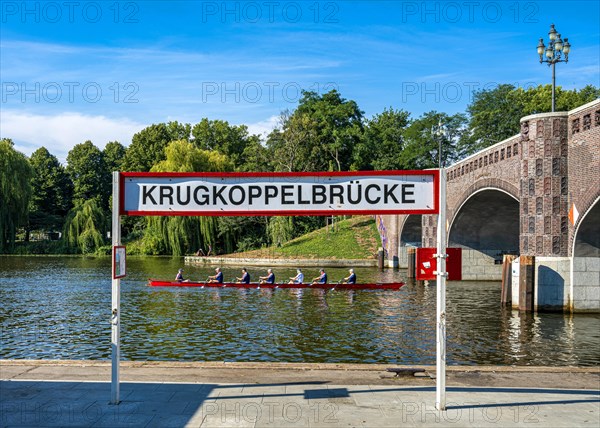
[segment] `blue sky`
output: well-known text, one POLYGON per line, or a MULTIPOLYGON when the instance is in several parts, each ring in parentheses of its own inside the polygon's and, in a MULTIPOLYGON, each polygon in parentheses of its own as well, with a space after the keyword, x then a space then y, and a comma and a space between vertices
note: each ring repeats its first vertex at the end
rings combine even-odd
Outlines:
POLYGON ((547 42, 550 23, 573 44, 569 64, 557 64, 557 84, 570 89, 592 84, 600 87, 600 3, 596 1, 459 1, 455 2, 389 1, 129 1, 25 2, 4 0, 1 4, 0 50, 1 94, 0 136, 14 139, 17 148, 28 155, 43 145, 63 161, 71 147, 88 139, 101 148, 114 139, 128 146, 133 134, 149 124, 173 120, 195 123, 205 117, 248 125, 253 133, 264 133, 272 129, 281 110, 296 108, 301 88, 323 92, 336 87, 345 98, 355 100, 368 118, 390 107, 409 110, 414 118, 427 111, 464 112, 473 89, 490 88, 505 82, 525 87, 551 83, 550 69, 538 62, 536 47, 540 36, 547 42))

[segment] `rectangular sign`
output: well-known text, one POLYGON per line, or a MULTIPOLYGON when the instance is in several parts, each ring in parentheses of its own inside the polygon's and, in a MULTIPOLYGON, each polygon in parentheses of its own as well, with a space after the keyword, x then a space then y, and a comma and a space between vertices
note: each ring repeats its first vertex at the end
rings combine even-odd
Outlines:
POLYGON ((121 173, 121 215, 155 215, 159 216, 178 215, 210 216, 336 215, 369 214, 434 214, 438 212, 438 198, 439 186, 437 170, 422 171, 386 171, 307 173, 121 173))
POLYGON ((122 278, 126 276, 126 246, 113 246, 113 279, 122 278))

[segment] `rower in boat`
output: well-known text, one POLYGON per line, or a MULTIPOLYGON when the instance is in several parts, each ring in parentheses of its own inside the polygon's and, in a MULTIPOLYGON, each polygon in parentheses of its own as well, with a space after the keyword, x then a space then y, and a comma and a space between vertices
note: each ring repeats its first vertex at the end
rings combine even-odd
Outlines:
POLYGON ((263 276, 259 277, 260 281, 259 284, 274 284, 275 282, 275 276, 272 270, 272 269, 269 268, 267 271, 267 276, 263 276))
POLYGON ((324 269, 320 269, 320 275, 312 280, 312 284, 327 284, 327 275, 324 269))
POLYGON ((349 269, 349 271, 350 275, 348 277, 344 278, 342 283, 349 284, 356 284, 356 275, 354 271, 354 269, 349 269))
POLYGON ((250 276, 246 268, 242 268, 242 276, 241 278, 237 278, 236 276, 237 283, 245 284, 249 284, 250 282, 250 276))
POLYGON ((287 283, 290 284, 302 284, 304 279, 304 275, 299 267, 297 270, 297 275, 294 277, 290 277, 289 279, 291 280, 287 283))
MULTIPOLYGON (((376 283, 372 282, 366 283, 344 284, 340 283, 309 283, 298 284, 279 284, 273 283, 269 284, 265 283, 261 287, 268 288, 302 289, 307 288, 332 289, 342 289, 357 290, 361 289, 378 290, 398 290, 405 284, 401 282, 385 283, 376 283)), ((248 284, 234 282, 226 283, 222 283, 203 281, 195 281, 185 280, 181 281, 175 280, 170 280, 148 279, 148 286, 177 287, 196 287, 200 288, 209 287, 220 287, 229 286, 241 288, 254 288, 258 286, 252 283, 248 284)))
POLYGON ((183 275, 184 269, 182 268, 180 268, 177 273, 175 281, 180 282, 189 282, 189 279, 184 279, 183 275))
POLYGON ((219 267, 215 268, 216 274, 212 276, 209 276, 209 283, 219 283, 219 284, 223 283, 223 273, 219 267))

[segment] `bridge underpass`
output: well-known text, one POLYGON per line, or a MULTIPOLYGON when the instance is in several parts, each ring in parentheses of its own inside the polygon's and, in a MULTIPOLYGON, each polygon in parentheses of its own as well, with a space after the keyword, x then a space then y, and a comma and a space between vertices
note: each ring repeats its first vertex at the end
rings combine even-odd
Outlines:
POLYGON ((485 189, 474 194, 461 206, 449 229, 449 246, 454 247, 456 246, 481 251, 493 251, 514 254, 518 254, 519 248, 519 203, 511 196, 503 192, 492 189, 485 189))
POLYGON ((411 215, 407 217, 407 218, 401 231, 400 238, 400 243, 401 247, 412 246, 417 247, 421 247, 422 233, 422 215, 411 215))
POLYGON ((483 189, 470 196, 458 210, 449 228, 448 241, 448 247, 462 247, 463 271, 463 279, 468 280, 496 280, 501 279, 501 271, 498 266, 501 262, 504 254, 519 255, 519 202, 505 192, 494 189, 483 189))

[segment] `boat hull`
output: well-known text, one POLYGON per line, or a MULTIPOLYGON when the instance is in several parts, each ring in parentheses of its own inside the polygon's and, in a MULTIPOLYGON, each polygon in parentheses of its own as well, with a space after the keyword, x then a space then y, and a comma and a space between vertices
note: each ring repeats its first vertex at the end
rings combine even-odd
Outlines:
POLYGON ((225 288, 249 288, 272 289, 298 289, 311 288, 315 289, 358 290, 398 290, 405 284, 401 282, 395 283, 372 283, 342 284, 333 283, 325 284, 289 284, 285 283, 273 284, 264 284, 252 283, 248 284, 234 283, 215 283, 203 282, 185 281, 181 282, 177 281, 167 281, 152 279, 148 279, 148 286, 159 287, 172 287, 225 288))

